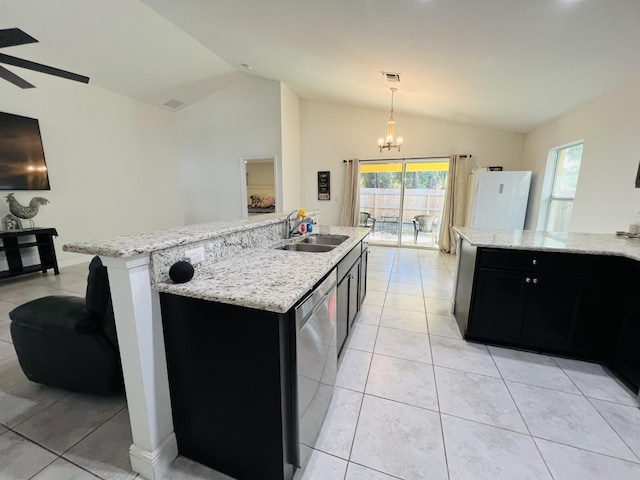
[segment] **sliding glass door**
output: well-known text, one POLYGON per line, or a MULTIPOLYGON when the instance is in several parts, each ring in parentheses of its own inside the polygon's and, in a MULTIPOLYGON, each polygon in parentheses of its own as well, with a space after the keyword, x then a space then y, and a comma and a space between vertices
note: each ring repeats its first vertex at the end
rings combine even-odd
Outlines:
POLYGON ((360 202, 361 224, 368 224, 373 230, 369 240, 374 244, 400 246, 415 246, 431 248, 437 248, 437 236, 444 203, 444 196, 448 166, 448 158, 436 159, 403 159, 395 161, 361 161, 360 166, 360 202))

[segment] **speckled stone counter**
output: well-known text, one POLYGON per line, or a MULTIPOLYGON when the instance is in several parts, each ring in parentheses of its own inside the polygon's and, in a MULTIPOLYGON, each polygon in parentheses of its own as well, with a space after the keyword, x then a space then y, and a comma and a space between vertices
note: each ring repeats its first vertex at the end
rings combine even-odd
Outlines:
POLYGON ((178 246, 191 244, 234 233, 243 232, 271 225, 282 224, 284 234, 284 221, 288 215, 279 214, 268 214, 252 217, 247 220, 222 221, 184 226, 141 233, 117 236, 105 239, 91 240, 83 242, 76 242, 63 245, 63 250, 71 252, 112 257, 130 257, 178 246))
POLYGON ((509 230, 478 228, 454 227, 454 231, 470 244, 476 247, 485 247, 558 252, 622 256, 640 261, 640 239, 632 239, 609 234, 572 233, 568 232, 549 232, 522 230, 509 230))
POLYGON ((274 247, 286 241, 284 224, 287 214, 269 214, 247 220, 209 223, 114 237, 108 239, 66 244, 62 247, 66 251, 119 258, 150 254, 150 277, 155 290, 163 292, 282 313, 287 311, 325 275, 355 245, 370 232, 366 228, 322 226, 316 227, 315 233, 346 235, 350 238, 329 252, 316 253, 278 250, 274 247), (174 284, 167 276, 171 265, 185 256, 185 250, 201 247, 205 250, 205 262, 195 265, 194 279, 184 284, 174 284))
POLYGON ((331 251, 318 253, 280 250, 274 248, 277 244, 268 247, 249 249, 237 256, 216 262, 209 262, 197 265, 194 277, 189 283, 175 284, 169 281, 156 283, 154 287, 157 291, 280 313, 286 312, 299 300, 320 280, 356 245, 369 233, 369 229, 363 228, 320 226, 315 233, 350 236, 347 240, 331 251))

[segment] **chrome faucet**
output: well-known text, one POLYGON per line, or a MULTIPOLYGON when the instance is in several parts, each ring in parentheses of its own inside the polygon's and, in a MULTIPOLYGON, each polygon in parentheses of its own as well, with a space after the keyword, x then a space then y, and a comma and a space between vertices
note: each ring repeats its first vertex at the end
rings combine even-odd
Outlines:
POLYGON ((292 227, 292 216, 300 211, 298 210, 294 210, 287 216, 286 223, 287 233, 286 238, 289 239, 291 238, 295 230, 303 223, 310 221, 310 217, 305 217, 300 220, 295 222, 292 227))

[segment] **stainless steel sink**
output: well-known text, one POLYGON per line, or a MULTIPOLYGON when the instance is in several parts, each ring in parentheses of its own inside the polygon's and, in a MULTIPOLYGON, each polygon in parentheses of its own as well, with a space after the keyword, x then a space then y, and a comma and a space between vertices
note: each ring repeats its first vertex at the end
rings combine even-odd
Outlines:
POLYGON ((319 234, 313 234, 306 237, 298 242, 300 244, 305 244, 328 245, 339 245, 350 237, 343 235, 319 234))
POLYGON ((327 252, 334 249, 335 246, 320 244, 315 244, 298 242, 284 245, 276 248, 283 250, 299 251, 308 252, 327 252))

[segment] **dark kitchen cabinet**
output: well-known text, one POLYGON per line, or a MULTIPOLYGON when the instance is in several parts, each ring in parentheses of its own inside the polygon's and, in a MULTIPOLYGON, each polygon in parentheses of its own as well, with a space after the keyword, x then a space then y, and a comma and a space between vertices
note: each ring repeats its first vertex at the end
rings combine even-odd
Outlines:
POLYGON ((584 256, 525 251, 489 249, 479 249, 477 262, 479 267, 475 276, 471 310, 466 334, 468 338, 558 353, 589 355, 591 338, 586 330, 591 323, 586 319, 589 313, 589 299, 587 294, 592 289, 588 258, 584 256))
POLYGON ((640 282, 638 281, 640 273, 640 266, 633 264, 629 270, 630 275, 627 286, 623 291, 620 327, 614 346, 611 362, 614 368, 621 373, 625 380, 637 390, 640 386, 640 282))
POLYGON ((368 250, 366 247, 367 243, 366 240, 354 247, 338 264, 337 271, 338 275, 337 296, 337 315, 336 322, 338 354, 340 354, 350 332, 356 317, 360 310, 362 301, 366 293, 367 266, 368 250))

